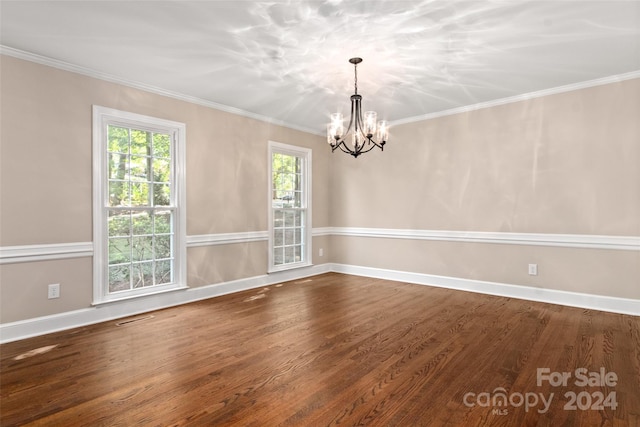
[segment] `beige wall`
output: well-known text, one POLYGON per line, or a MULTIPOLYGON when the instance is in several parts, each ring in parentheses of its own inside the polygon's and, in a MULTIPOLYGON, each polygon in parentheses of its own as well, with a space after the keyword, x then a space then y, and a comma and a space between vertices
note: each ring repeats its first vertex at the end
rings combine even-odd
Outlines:
MULTIPOLYGON (((88 242, 92 240, 92 104, 187 123, 187 235, 194 235, 267 230, 267 161, 269 140, 313 149, 313 227, 327 227, 329 218, 327 178, 330 154, 322 137, 120 85, 2 55, 0 78, 1 97, 0 206, 0 246, 88 242)), ((0 266, 0 322, 8 322, 89 307, 91 303, 92 283, 91 258, 82 258, 30 263, 6 264, 0 266), (46 290, 48 283, 62 283, 61 299, 48 300, 46 290)), ((265 274, 267 269, 266 242, 188 248, 188 284, 193 287, 265 274)), ((324 261, 316 256, 315 263, 324 261)))
MULTIPOLYGON (((399 229, 640 236, 640 79, 636 79, 393 127, 385 153, 374 152, 357 159, 344 156, 335 159, 332 195, 331 225, 341 227, 373 227, 399 229), (359 182, 359 186, 340 184, 359 182)), ((598 294, 640 299, 640 254, 636 251, 579 249, 530 246, 339 237, 333 240, 332 260, 342 263, 598 294), (534 277, 527 275, 527 263, 538 263, 540 275, 534 277)))
MULTIPOLYGON (((94 104, 187 123, 187 235, 197 235, 267 230, 267 145, 269 140, 313 148, 313 227, 372 227, 405 229, 640 236, 640 133, 637 119, 640 115, 640 80, 633 80, 394 127, 385 152, 374 151, 356 160, 341 153, 331 154, 322 137, 2 55, 0 79, 0 246, 88 242, 92 240, 91 187, 91 108, 94 104)), ((331 262, 640 299, 640 259, 637 251, 602 250, 332 236, 314 236, 314 264, 331 262), (534 278, 526 274, 526 263, 537 263, 541 273, 534 278), (326 255, 317 255, 321 246, 326 255)), ((4 323, 90 307, 92 287, 91 257, 73 259, 0 265, 0 322, 4 323), (63 283, 61 299, 46 300, 47 283, 63 283)), ((188 248, 188 285, 196 287, 265 274, 267 266, 266 242, 188 248)))

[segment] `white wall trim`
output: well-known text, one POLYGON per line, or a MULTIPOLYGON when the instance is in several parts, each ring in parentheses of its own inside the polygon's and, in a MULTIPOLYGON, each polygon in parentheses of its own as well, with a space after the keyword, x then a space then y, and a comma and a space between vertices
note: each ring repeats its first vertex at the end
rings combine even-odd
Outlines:
POLYGON ((196 301, 316 275, 328 272, 334 272, 445 288, 555 304, 631 315, 640 316, 640 300, 571 292, 549 289, 418 273, 341 264, 329 263, 285 271, 183 290, 146 296, 132 300, 128 300, 52 315, 8 323, 0 324, 0 344, 78 327, 112 320, 196 301))
POLYGON ((63 313, 8 323, 0 324, 0 344, 69 329, 121 318, 219 296, 320 274, 330 271, 330 263, 313 266, 214 284, 206 286, 186 289, 140 297, 133 300, 125 300, 63 313))
POLYGON ((348 274, 445 288, 526 300, 618 313, 636 316, 640 316, 640 299, 631 299, 556 290, 547 288, 541 288, 452 277, 409 272, 341 264, 332 264, 331 271, 348 274))
POLYGON ((187 247, 193 247, 215 245, 220 245, 251 242, 268 240, 268 231, 254 231, 252 232, 220 233, 216 234, 198 235, 192 235, 187 237, 187 247))
MULTIPOLYGON (((187 102, 246 117, 308 133, 323 136, 324 134, 321 130, 302 127, 279 120, 211 101, 167 90, 146 84, 125 79, 55 59, 2 45, 0 45, 0 54, 83 75, 101 80, 119 84, 187 102)), ((416 116, 399 119, 390 122, 390 126, 398 125, 426 120, 487 108, 503 105, 540 97, 583 89, 628 80, 640 77, 640 70, 586 81, 504 98, 416 116)))
POLYGON ((640 78, 640 70, 630 72, 576 83, 514 96, 479 103, 450 109, 392 121, 389 124, 393 126, 427 120, 488 108, 542 97, 557 94, 568 92, 619 82, 636 78, 640 78))
POLYGON ((93 255, 93 242, 76 242, 74 243, 47 244, 10 246, 0 247, 0 264, 42 261, 72 258, 88 257, 93 255))
POLYGON ((313 237, 320 236, 325 236, 335 234, 333 233, 334 229, 333 227, 317 227, 312 229, 312 235, 313 237))
POLYGON ((332 227, 330 234, 344 236, 423 240, 486 243, 567 247, 576 248, 605 249, 628 250, 640 251, 640 237, 628 236, 587 235, 569 234, 518 233, 502 232, 457 231, 435 230, 390 229, 374 228, 337 227, 332 227))
MULTIPOLYGON (((640 237, 630 236, 526 233, 428 230, 340 227, 319 227, 312 229, 312 236, 342 236, 442 241, 508 244, 597 249, 627 250, 640 251, 640 237)), ((73 243, 10 246, 0 247, 0 264, 27 262, 93 256, 93 242, 77 242, 73 243)), ((247 232, 223 233, 187 236, 187 247, 192 247, 254 242, 268 240, 268 231, 253 231, 247 232)))
POLYGON ((0 54, 66 71, 117 84, 171 98, 214 109, 262 121, 271 124, 277 125, 312 134, 323 136, 324 134, 321 130, 302 127, 290 123, 222 104, 188 95, 167 90, 140 82, 133 81, 108 74, 55 59, 9 47, 0 44, 0 54))

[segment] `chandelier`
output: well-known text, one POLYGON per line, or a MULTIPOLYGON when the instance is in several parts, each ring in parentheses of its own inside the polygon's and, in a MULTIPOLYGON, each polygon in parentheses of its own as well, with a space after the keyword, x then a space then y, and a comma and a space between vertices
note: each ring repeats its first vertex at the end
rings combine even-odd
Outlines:
POLYGON ((361 154, 371 151, 375 146, 382 150, 388 138, 388 125, 386 121, 381 121, 376 124, 377 117, 377 113, 373 111, 366 111, 363 118, 361 107, 362 96, 358 94, 357 87, 357 65, 362 62, 362 58, 352 58, 348 61, 354 65, 354 79, 355 93, 350 97, 351 101, 351 115, 348 127, 344 131, 343 116, 340 112, 331 114, 331 122, 327 126, 327 141, 332 148, 332 152, 339 148, 343 152, 350 154, 356 158, 361 154), (376 139, 372 139, 375 133, 376 139), (346 141, 350 140, 350 144, 346 141))

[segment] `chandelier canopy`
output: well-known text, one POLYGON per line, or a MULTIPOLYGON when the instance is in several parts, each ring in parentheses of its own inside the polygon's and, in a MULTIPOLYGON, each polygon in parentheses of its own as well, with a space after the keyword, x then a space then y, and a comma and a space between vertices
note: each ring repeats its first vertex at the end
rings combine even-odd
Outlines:
POLYGON ((381 121, 377 123, 377 113, 373 111, 366 111, 363 118, 361 102, 363 97, 357 93, 357 65, 362 62, 362 58, 352 58, 348 61, 354 65, 354 81, 355 93, 350 97, 351 101, 351 115, 348 127, 344 130, 343 116, 340 112, 331 114, 331 122, 327 126, 327 141, 332 148, 332 152, 339 148, 343 152, 350 154, 356 158, 361 154, 371 151, 375 146, 382 150, 388 138, 388 125, 386 121, 381 121), (372 137, 376 135, 375 141, 372 137))

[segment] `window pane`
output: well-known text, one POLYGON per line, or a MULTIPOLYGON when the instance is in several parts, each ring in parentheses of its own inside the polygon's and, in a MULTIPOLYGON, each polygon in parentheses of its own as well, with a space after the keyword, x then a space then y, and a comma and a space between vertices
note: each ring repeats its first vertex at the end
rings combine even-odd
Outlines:
POLYGON ((150 212, 146 211, 137 212, 132 215, 132 234, 137 235, 148 235, 153 233, 152 225, 151 216, 150 212))
POLYGON ((151 149, 152 133, 140 130, 131 129, 131 154, 146 155, 151 155, 151 149))
POLYGON ((132 238, 132 261, 153 260, 153 236, 137 236, 132 238))
POLYGON ((283 246, 284 244, 284 230, 280 229, 276 229, 275 231, 274 229, 274 246, 283 246))
POLYGON ((126 181, 109 181, 108 185, 109 197, 109 206, 115 207, 120 206, 130 206, 130 182, 126 181))
POLYGON ((113 152, 125 153, 129 153, 129 129, 110 125, 108 128, 108 151, 113 152))
POLYGON ((293 247, 285 247, 285 252, 284 263, 291 263, 295 262, 295 252, 293 247))
POLYGON ((170 179, 170 163, 168 159, 162 159, 155 158, 153 161, 153 181, 158 182, 169 183, 170 179))
POLYGON ((108 213, 108 237, 123 236, 129 236, 131 231, 131 222, 130 211, 116 211, 110 210, 108 213))
POLYGON ((131 206, 149 206, 149 184, 141 182, 131 182, 131 206))
POLYGON ((284 226, 284 211, 280 210, 276 210, 273 215, 274 225, 275 228, 280 228, 284 226))
POLYGON ((122 291, 130 289, 130 267, 128 263, 127 265, 111 266, 109 268, 109 293, 115 292, 122 291))
POLYGON ((301 226, 302 221, 302 217, 303 213, 299 211, 297 211, 295 216, 294 219, 294 226, 298 227, 301 226))
POLYGON ((164 258, 171 258, 171 235, 165 235, 163 236, 157 236, 155 239, 155 257, 159 259, 164 258))
POLYGON ((284 248, 280 247, 274 247, 273 250, 274 265, 282 265, 284 262, 284 248))
POLYGON ((155 282, 158 286, 158 284, 166 284, 172 282, 171 273, 171 260, 166 260, 164 261, 157 261, 155 264, 155 282))
POLYGON ((291 245, 295 243, 294 233, 294 229, 286 229, 285 232, 285 245, 291 245))
POLYGON ((170 136, 167 134, 153 134, 153 155, 157 157, 162 157, 167 158, 171 157, 170 154, 170 136))
POLYGON ((154 206, 170 206, 170 184, 154 184, 153 190, 154 190, 153 202, 154 206))
POLYGON ((300 228, 296 228, 295 231, 295 244, 301 244, 302 242, 302 233, 300 228))
POLYGON ((295 258, 297 262, 302 261, 302 246, 298 245, 299 246, 295 246, 295 258))
POLYGON ((113 153, 108 155, 108 179, 124 180, 127 174, 129 161, 129 156, 125 154, 113 153))
POLYGON ((171 218, 172 216, 170 211, 156 211, 154 218, 154 230, 156 234, 171 233, 171 218))
POLYGON ((153 262, 147 262, 141 263, 133 264, 132 269, 132 279, 133 288, 138 288, 153 285, 153 262))
POLYGON ((121 263, 130 262, 131 258, 131 245, 130 238, 109 238, 108 244, 109 264, 117 264, 121 263))
POLYGON ((284 226, 288 228, 294 226, 296 214, 296 211, 288 210, 283 214, 285 215, 284 226))
POLYGON ((150 181, 149 168, 150 158, 141 156, 132 155, 130 158, 130 179, 133 181, 150 181))

